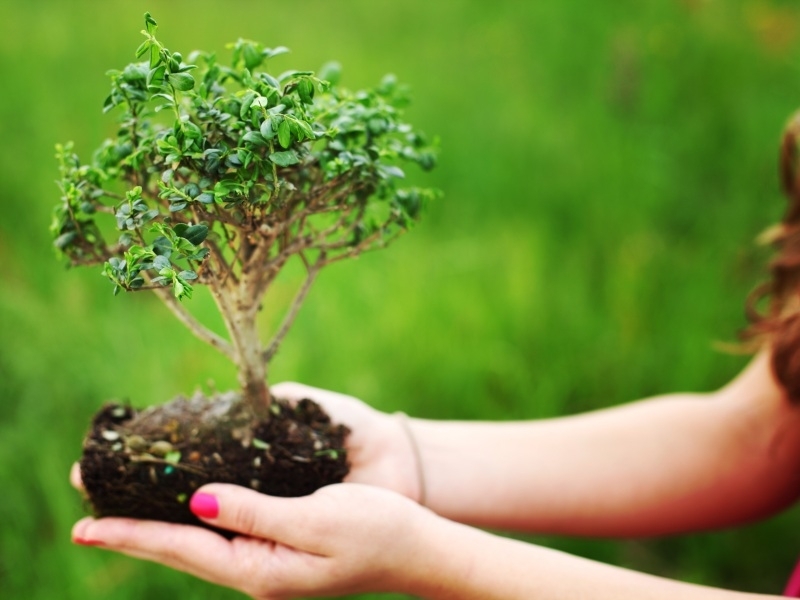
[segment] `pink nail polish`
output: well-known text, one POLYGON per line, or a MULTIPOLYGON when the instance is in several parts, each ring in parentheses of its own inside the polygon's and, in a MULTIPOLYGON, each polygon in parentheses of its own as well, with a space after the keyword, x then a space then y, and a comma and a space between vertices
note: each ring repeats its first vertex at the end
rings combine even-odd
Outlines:
POLYGON ((192 496, 189 507, 191 511, 197 516, 202 518, 213 519, 217 517, 219 513, 219 506, 217 498, 213 495, 202 493, 196 493, 192 496))
POLYGON ((85 546, 105 546, 104 542, 96 540, 91 540, 80 538, 74 538, 74 543, 85 546))

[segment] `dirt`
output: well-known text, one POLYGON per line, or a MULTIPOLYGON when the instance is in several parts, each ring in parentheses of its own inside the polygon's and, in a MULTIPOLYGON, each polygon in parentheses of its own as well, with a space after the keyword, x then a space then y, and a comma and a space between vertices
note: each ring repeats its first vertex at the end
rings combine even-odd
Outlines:
POLYGON ((349 431, 345 426, 332 424, 329 416, 312 400, 302 400, 293 406, 279 400, 272 401, 269 419, 254 420, 234 392, 207 398, 198 394, 190 399, 178 398, 167 404, 139 412, 121 404, 107 404, 96 414, 84 443, 80 467, 83 483, 96 517, 115 516, 160 520, 175 523, 202 524, 188 509, 188 500, 197 488, 209 482, 233 483, 272 495, 288 497, 306 495, 323 486, 342 481, 349 469, 344 442, 349 431))

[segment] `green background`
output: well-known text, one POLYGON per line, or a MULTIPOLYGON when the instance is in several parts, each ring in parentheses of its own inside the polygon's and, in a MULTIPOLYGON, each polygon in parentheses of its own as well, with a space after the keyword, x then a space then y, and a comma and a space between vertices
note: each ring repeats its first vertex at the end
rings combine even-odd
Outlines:
MULTIPOLYGON (((377 407, 435 418, 504 419, 551 417, 616 404, 658 393, 713 390, 737 372, 747 358, 718 352, 713 343, 736 340, 747 292, 763 277, 766 251, 753 245, 755 236, 783 213, 775 176, 778 137, 788 116, 800 105, 800 10, 796 2, 772 0, 462 1, 128 2, 0 2, 0 337, 0 598, 40 599, 234 598, 240 596, 161 567, 70 544, 69 526, 85 512, 66 477, 91 414, 105 399, 125 397, 140 407, 210 383, 224 390, 236 383, 232 367, 189 334, 154 298, 131 294, 114 298, 98 270, 67 270, 57 260, 46 228, 58 195, 53 145, 71 139, 84 157, 114 130, 114 118, 100 112, 109 85, 104 72, 132 61, 145 9, 155 14, 163 41, 173 50, 218 49, 241 36, 293 49, 274 69, 315 68, 331 58, 341 61, 347 87, 370 86, 391 70, 415 92, 409 120, 442 139, 441 165, 433 174, 414 178, 446 192, 416 229, 390 249, 334 266, 322 275, 271 370, 271 382, 290 379, 357 395, 377 407)), ((777 594, 800 551, 800 512, 795 509, 762 524, 731 531, 652 541, 593 541, 546 538, 537 541, 600 560, 701 583, 777 594)), ((297 283, 289 276, 274 289, 278 308, 297 283)), ((192 307, 214 323, 208 299, 200 293, 192 307)), ((277 317, 268 305, 266 322, 277 317)))

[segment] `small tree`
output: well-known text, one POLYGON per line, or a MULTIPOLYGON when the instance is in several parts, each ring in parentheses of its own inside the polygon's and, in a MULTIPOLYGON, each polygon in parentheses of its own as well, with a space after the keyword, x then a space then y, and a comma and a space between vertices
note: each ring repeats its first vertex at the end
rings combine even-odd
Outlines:
POLYGON ((122 109, 117 137, 104 142, 88 164, 81 163, 70 144, 57 147, 62 195, 51 226, 56 245, 74 265, 101 265, 115 292, 152 290, 197 337, 213 346, 236 364, 247 410, 254 418, 269 418, 270 395, 266 382, 267 364, 274 357, 319 271, 327 265, 386 245, 410 226, 433 191, 398 185, 405 175, 396 164, 412 162, 427 170, 434 166, 434 154, 421 135, 400 118, 406 95, 390 75, 376 89, 351 92, 337 86, 339 65, 327 64, 320 73, 291 70, 275 76, 261 69, 269 60, 288 51, 285 47, 269 48, 242 38, 232 45, 231 66, 221 64, 214 53, 194 52, 185 61, 180 53, 168 50, 156 37, 156 21, 146 13, 144 41, 135 53, 141 61, 109 73, 113 85, 103 111, 122 109), (255 322, 265 294, 290 259, 302 262, 306 277, 269 344, 262 345, 255 322), (197 284, 207 285, 225 324, 229 340, 206 328, 183 306, 197 284), (117 232, 109 243, 109 228, 95 221, 101 214, 114 218, 117 232))

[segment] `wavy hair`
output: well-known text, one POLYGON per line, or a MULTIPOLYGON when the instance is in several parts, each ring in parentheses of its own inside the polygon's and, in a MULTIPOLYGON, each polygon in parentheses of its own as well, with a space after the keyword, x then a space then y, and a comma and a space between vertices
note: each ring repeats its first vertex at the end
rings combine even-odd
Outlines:
POLYGON ((792 401, 800 403, 800 110, 789 121, 785 128, 780 145, 779 164, 780 184, 789 204, 782 221, 762 234, 761 240, 772 245, 777 252, 769 264, 770 279, 756 288, 747 299, 747 314, 750 324, 743 333, 744 339, 753 349, 769 342, 772 350, 772 369, 792 401), (765 304, 761 311, 758 306, 765 304))

